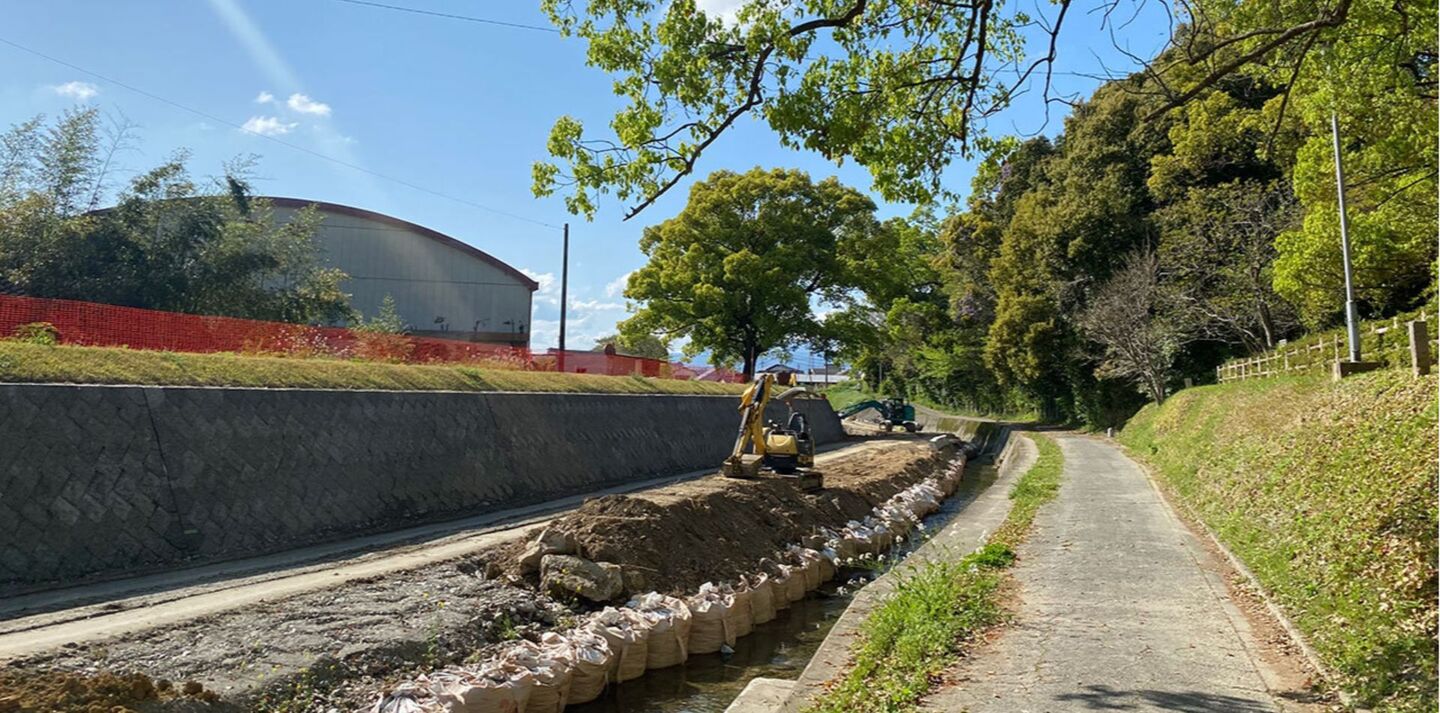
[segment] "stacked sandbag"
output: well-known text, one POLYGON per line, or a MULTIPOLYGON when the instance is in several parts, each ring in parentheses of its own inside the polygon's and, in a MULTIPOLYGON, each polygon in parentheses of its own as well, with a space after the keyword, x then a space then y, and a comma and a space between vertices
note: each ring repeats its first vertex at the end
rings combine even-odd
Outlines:
POLYGON ((524 708, 524 713, 560 713, 567 703, 572 676, 573 654, 568 645, 550 644, 537 644, 526 641, 519 641, 511 644, 499 657, 503 663, 528 669, 533 679, 534 684, 530 691, 529 699, 524 708))
POLYGON ((777 609, 774 583, 767 573, 761 572, 744 579, 741 584, 749 590, 753 623, 759 625, 771 621, 776 617, 777 609))
POLYGON ((778 594, 783 591, 785 602, 784 606, 788 607, 791 603, 803 600, 807 592, 805 574, 802 566, 781 564, 776 566, 780 571, 780 575, 776 577, 774 581, 777 592, 776 603, 779 608, 782 597, 778 594))
POLYGON ((837 575, 837 568, 836 563, 839 558, 838 553, 833 549, 827 545, 818 551, 820 557, 819 562, 820 566, 821 580, 827 582, 833 580, 837 575))
POLYGON ((430 679, 440 709, 446 713, 522 713, 526 711, 535 686, 535 679, 529 668, 501 660, 481 665, 478 669, 451 669, 433 674, 430 679))
POLYGON ((732 617, 735 629, 735 634, 737 638, 749 635, 754 630, 753 591, 746 584, 743 577, 738 586, 729 588, 733 598, 732 617))
POLYGON ((428 689, 428 680, 418 681, 403 683, 394 689, 379 696, 367 713, 427 713, 441 710, 440 705, 428 689))
POLYGON ((648 641, 647 669, 663 669, 683 663, 688 659, 688 643, 691 626, 691 614, 685 602, 679 599, 652 592, 631 600, 625 606, 641 613, 650 625, 648 641))
POLYGON ((542 643, 550 645, 562 645, 570 647, 573 662, 568 700, 569 705, 576 705, 592 701, 600 696, 610 677, 612 661, 615 657, 605 637, 586 627, 582 627, 570 631, 563 637, 552 632, 544 635, 542 643))
POLYGON ((688 601, 688 607, 691 614, 691 628, 688 645, 689 652, 693 654, 715 653, 725 647, 733 647, 737 636, 734 615, 735 596, 711 581, 701 585, 698 593, 688 601))
POLYGON ((632 680, 644 674, 647 664, 650 622, 635 609, 606 607, 592 618, 587 629, 605 639, 612 654, 609 672, 611 681, 620 682, 632 680))
POLYGON ((816 590, 823 582, 821 560, 819 552, 815 550, 791 544, 787 549, 787 554, 800 572, 804 586, 806 592, 816 590))

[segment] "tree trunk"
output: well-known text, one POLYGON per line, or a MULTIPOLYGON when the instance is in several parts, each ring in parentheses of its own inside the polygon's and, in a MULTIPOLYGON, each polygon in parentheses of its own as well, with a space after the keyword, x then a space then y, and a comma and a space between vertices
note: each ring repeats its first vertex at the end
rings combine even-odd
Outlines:
POLYGON ((1264 334, 1265 346, 1268 349, 1273 349, 1276 344, 1273 319, 1268 304, 1263 300, 1257 300, 1258 315, 1261 327, 1264 334))
POLYGON ((757 351, 755 346, 751 345, 746 348, 743 364, 743 376, 746 383, 753 381, 754 379, 758 357, 757 351))

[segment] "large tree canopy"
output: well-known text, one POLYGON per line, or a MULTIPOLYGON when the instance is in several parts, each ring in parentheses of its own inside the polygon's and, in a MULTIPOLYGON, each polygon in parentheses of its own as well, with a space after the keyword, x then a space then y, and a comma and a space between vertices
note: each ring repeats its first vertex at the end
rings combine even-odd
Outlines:
MULTIPOLYGON (((764 120, 786 146, 810 149, 835 160, 851 157, 871 171, 875 189, 887 200, 925 201, 949 193, 940 174, 957 156, 995 144, 985 133, 985 119, 1006 107, 1019 92, 1032 91, 1054 102, 1049 83, 1060 37, 1076 15, 1094 14, 1119 25, 1130 8, 1111 0, 1055 0, 1045 8, 990 1, 938 2, 931 0, 745 0, 730 18, 705 14, 693 0, 543 0, 542 6, 562 33, 585 39, 589 64, 615 75, 614 92, 628 103, 610 122, 611 135, 597 136, 571 116, 557 120, 548 143, 556 162, 535 164, 535 192, 568 191, 567 204, 574 213, 594 214, 598 194, 611 193, 633 205, 626 217, 637 214, 696 168, 699 158, 743 117, 764 120)), ((1168 6, 1176 33, 1162 61, 1146 65, 1147 90, 1161 98, 1147 112, 1152 119, 1191 101, 1230 76, 1250 71, 1287 90, 1271 112, 1277 125, 1291 104, 1289 86, 1308 94, 1315 78, 1334 73, 1331 61, 1312 58, 1323 50, 1350 68, 1368 61, 1386 66, 1382 73, 1434 94, 1434 9, 1429 0, 1287 0, 1280 2, 1181 0, 1168 6)), ((1350 88, 1373 87, 1373 71, 1350 88)))
POLYGON ((71 110, 49 125, 37 117, 0 134, 0 288, 28 295, 91 301, 162 310, 296 322, 340 322, 352 318, 347 296, 339 287, 345 276, 340 270, 324 267, 312 238, 321 217, 312 210, 303 210, 285 224, 274 221, 267 202, 252 198, 243 175, 232 171, 211 188, 197 183, 186 173, 184 153, 132 179, 119 193, 117 205, 103 211, 95 210, 107 196, 114 154, 126 144, 124 129, 107 141, 100 129, 97 109, 71 110))
POLYGON ((717 363, 743 362, 745 375, 753 375, 757 358, 769 350, 789 346, 817 335, 821 329, 811 305, 813 300, 842 300, 852 280, 842 256, 854 253, 849 244, 870 239, 879 228, 871 199, 831 178, 815 183, 802 171, 756 169, 744 173, 718 172, 693 187, 687 204, 678 216, 646 229, 639 245, 650 261, 631 275, 624 295, 639 304, 638 312, 621 325, 622 334, 632 337, 659 335, 663 341, 688 336, 684 351, 689 357, 708 350, 717 363))

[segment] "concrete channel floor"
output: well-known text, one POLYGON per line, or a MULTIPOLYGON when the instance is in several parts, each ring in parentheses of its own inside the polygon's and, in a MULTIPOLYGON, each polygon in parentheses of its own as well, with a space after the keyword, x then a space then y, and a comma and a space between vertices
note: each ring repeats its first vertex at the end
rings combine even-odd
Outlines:
POLYGON ((1066 460, 1059 497, 1039 512, 1013 572, 1019 586, 1016 618, 947 675, 948 682, 924 701, 925 710, 1021 713, 1072 711, 1282 711, 1302 707, 1286 693, 1298 687, 1259 640, 1246 617, 1231 599, 1217 558, 1176 517, 1140 468, 1117 448, 1098 439, 1063 434, 1056 437, 1066 460))

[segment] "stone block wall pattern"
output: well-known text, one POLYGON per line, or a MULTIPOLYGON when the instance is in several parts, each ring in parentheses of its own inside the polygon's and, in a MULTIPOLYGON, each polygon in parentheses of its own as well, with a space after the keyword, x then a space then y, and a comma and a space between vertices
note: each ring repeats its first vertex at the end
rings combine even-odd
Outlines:
MULTIPOLYGON (((274 552, 302 545, 510 508, 636 481, 717 466, 730 450, 738 423, 737 397, 722 396, 342 391, 267 389, 0 384, 0 596, 107 577, 274 552)), ((799 400, 819 444, 843 439, 843 429, 826 401, 799 400)), ((783 406, 772 404, 772 418, 783 417, 783 406)))

